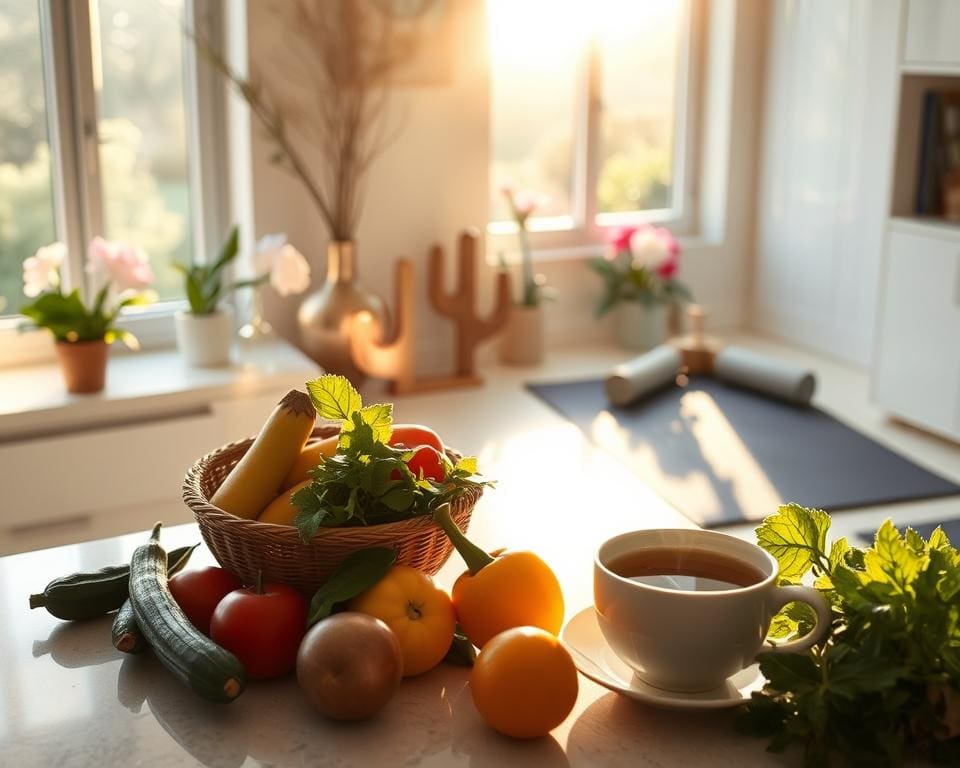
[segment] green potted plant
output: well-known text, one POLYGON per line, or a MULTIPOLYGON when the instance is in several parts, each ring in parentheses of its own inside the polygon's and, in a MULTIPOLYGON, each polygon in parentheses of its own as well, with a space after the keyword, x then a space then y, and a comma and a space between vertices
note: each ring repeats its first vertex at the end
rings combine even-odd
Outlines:
POLYGON ((57 354, 67 390, 72 393, 89 393, 101 391, 105 385, 108 345, 119 339, 132 348, 137 348, 137 340, 130 332, 115 326, 122 308, 148 302, 151 296, 145 291, 155 278, 147 257, 140 248, 120 241, 109 241, 97 236, 89 245, 87 267, 92 279, 100 286, 90 307, 84 303, 77 288, 65 292, 60 270, 67 254, 66 246, 59 242, 42 247, 23 263, 23 293, 35 301, 22 307, 21 312, 32 326, 49 330, 54 337, 57 354))
POLYGON ((545 343, 542 301, 553 298, 552 290, 547 286, 543 275, 534 273, 527 223, 537 206, 537 197, 529 191, 516 192, 508 185, 504 185, 501 189, 517 227, 521 258, 521 295, 519 301, 513 304, 500 342, 500 357, 503 362, 514 365, 537 365, 543 360, 545 343))
POLYGON ((239 289, 250 287, 255 289, 268 280, 282 297, 301 292, 309 285, 310 269, 304 257, 281 235, 270 235, 262 239, 258 245, 254 259, 258 273, 252 278, 229 281, 226 275, 239 253, 239 228, 233 226, 217 257, 211 264, 173 262, 173 266, 184 276, 184 287, 189 309, 175 313, 175 324, 177 344, 186 362, 193 367, 214 367, 229 364, 234 332, 234 317, 232 307, 223 301, 228 295, 239 289))
POLYGON ((608 252, 605 257, 593 259, 589 262, 591 268, 600 275, 604 283, 604 293, 594 312, 600 318, 615 308, 617 314, 617 337, 623 347, 636 350, 649 350, 667 338, 668 312, 671 307, 692 299, 690 292, 676 277, 679 270, 680 244, 666 228, 646 224, 638 227, 619 227, 611 229, 608 235, 608 252))

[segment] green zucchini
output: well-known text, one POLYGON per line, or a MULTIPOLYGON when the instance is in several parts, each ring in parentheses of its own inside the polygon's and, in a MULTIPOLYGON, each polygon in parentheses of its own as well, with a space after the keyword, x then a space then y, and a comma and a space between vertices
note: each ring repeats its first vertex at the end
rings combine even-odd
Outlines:
POLYGON ((130 601, 136 621, 144 637, 162 664, 176 677, 203 698, 217 702, 227 703, 235 699, 243 690, 246 682, 245 670, 236 657, 207 638, 192 625, 174 600, 167 584, 167 558, 159 542, 160 522, 154 527, 149 544, 136 548, 131 562, 130 575, 130 601))
MULTIPOLYGON (((115 616, 111 631, 113 645, 118 650, 125 653, 136 654, 141 652, 146 646, 146 642, 136 622, 132 607, 128 598, 118 610, 115 616)), ((169 574, 173 575, 185 566, 197 544, 183 552, 179 559, 174 559, 181 550, 176 550, 168 555, 169 569, 169 574)))
MULTIPOLYGON (((52 615, 63 620, 81 620, 100 616, 120 608, 128 596, 128 589, 130 565, 109 566, 95 572, 81 572, 58 578, 50 582, 42 593, 30 595, 29 604, 31 609, 43 607, 52 615)), ((193 548, 185 547, 170 552, 171 562, 175 563, 193 548)))

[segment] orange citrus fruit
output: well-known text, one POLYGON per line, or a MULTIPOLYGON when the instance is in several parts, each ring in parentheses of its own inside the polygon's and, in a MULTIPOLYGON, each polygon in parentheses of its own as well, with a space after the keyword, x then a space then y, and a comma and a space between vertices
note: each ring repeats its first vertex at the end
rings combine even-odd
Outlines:
POLYGON ((569 715, 576 701, 578 690, 577 672, 571 656, 555 636, 539 628, 526 626, 507 630, 495 636, 484 645, 471 672, 470 685, 475 706, 489 725, 499 732, 518 738, 533 738, 546 735, 569 715))

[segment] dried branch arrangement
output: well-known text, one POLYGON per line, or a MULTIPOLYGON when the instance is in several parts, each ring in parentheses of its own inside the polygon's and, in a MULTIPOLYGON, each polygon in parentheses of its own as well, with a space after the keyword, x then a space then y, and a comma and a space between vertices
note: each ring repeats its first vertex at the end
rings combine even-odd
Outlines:
POLYGON ((364 181, 372 163, 397 135, 398 126, 391 128, 388 116, 391 77, 415 55, 421 41, 418 24, 398 25, 389 11, 377 0, 286 0, 272 3, 271 11, 282 19, 283 42, 269 62, 246 77, 235 71, 222 53, 196 30, 184 29, 205 59, 235 86, 275 148, 270 160, 299 179, 316 205, 332 240, 353 240, 362 208, 364 181))

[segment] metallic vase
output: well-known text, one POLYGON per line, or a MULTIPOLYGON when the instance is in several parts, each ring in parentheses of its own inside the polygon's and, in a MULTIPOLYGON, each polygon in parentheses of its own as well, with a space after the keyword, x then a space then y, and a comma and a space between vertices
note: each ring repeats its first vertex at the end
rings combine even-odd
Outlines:
POLYGON ((303 301, 298 312, 298 322, 302 349, 328 372, 342 374, 355 383, 361 382, 366 377, 354 364, 350 355, 349 329, 354 315, 362 311, 368 311, 373 315, 381 329, 385 326, 387 315, 386 307, 381 297, 365 288, 357 279, 355 245, 352 241, 333 241, 328 246, 327 277, 323 286, 303 301))

